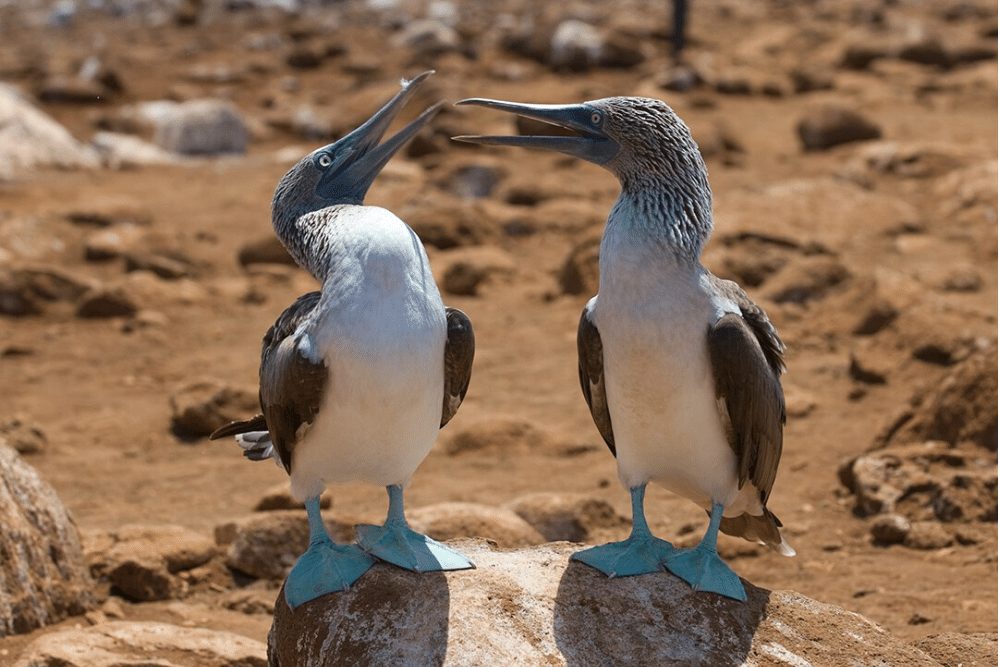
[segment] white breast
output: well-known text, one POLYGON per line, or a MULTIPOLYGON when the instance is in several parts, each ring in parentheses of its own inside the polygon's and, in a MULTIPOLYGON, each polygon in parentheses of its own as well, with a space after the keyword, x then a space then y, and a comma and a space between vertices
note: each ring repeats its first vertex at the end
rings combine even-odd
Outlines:
POLYGON ((311 495, 330 482, 363 481, 384 485, 405 483, 429 451, 438 432, 443 394, 443 354, 446 335, 444 308, 422 245, 410 229, 392 213, 376 207, 351 207, 356 209, 337 231, 340 250, 325 283, 318 316, 312 324, 310 333, 329 370, 329 381, 320 415, 296 448, 292 473, 293 490, 298 495, 311 495))
POLYGON ((736 458, 728 442, 718 411, 706 337, 709 326, 718 318, 718 306, 702 284, 700 266, 678 260, 621 224, 610 225, 602 244, 600 292, 595 305, 595 319, 602 338, 608 403, 616 442, 619 476, 628 488, 651 480, 707 508, 715 501, 730 506, 737 500, 736 458))

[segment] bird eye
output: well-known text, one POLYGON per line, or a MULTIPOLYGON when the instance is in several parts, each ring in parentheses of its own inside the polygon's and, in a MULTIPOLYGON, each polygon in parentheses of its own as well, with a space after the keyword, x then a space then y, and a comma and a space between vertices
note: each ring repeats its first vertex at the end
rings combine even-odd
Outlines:
POLYGON ((595 112, 591 116, 591 122, 595 125, 599 125, 601 121, 602 118, 600 113, 595 112))
POLYGON ((326 154, 321 154, 318 159, 318 164, 324 168, 329 167, 332 163, 332 158, 326 154))

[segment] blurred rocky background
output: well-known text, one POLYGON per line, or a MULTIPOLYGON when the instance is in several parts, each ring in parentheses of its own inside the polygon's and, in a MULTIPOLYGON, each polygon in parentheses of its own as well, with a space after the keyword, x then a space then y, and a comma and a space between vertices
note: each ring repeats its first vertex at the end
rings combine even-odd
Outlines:
MULTIPOLYGON (((280 581, 306 542, 307 525, 279 467, 245 462, 234 446, 205 439, 216 426, 254 411, 260 338, 280 310, 315 284, 290 259, 270 231, 269 205, 275 182, 300 156, 355 126, 396 90, 399 77, 437 69, 401 122, 435 101, 480 96, 538 102, 569 102, 622 94, 662 97, 688 122, 707 160, 715 198, 716 230, 704 260, 715 273, 740 280, 768 311, 788 343, 788 423, 783 464, 770 502, 800 555, 792 561, 725 537, 719 546, 736 571, 767 593, 776 619, 819 600, 834 606, 796 631, 860 627, 841 610, 857 611, 890 632, 898 664, 996 664, 997 605, 997 5, 987 0, 690 1, 685 50, 674 53, 669 2, 381 0, 0 0, 0 440, 0 665, 119 665, 155 654, 169 665, 262 665, 280 581)), ((553 587, 568 547, 537 545, 562 540, 593 543, 625 536, 628 501, 578 390, 574 339, 579 310, 596 289, 600 231, 618 187, 601 169, 556 155, 475 148, 448 141, 456 133, 538 132, 533 124, 480 109, 447 107, 386 169, 367 198, 408 220, 424 241, 446 300, 473 317, 479 349, 468 399, 414 479, 409 494, 414 525, 441 539, 475 537, 485 563, 541 569, 537 580, 454 579, 453 601, 485 592, 501 600, 535 600, 540 619, 559 610, 553 587)), ((346 541, 359 521, 379 521, 386 505, 382 489, 353 485, 332 489, 324 502, 331 531, 346 541)), ((680 545, 697 541, 705 519, 691 504, 652 488, 647 511, 654 531, 680 545)), ((823 665, 826 645, 807 650, 767 628, 743 657, 767 664, 787 652, 823 665)), ((398 581, 379 569, 371 589, 398 581)), ((583 648, 559 644, 564 660, 583 648)), ((491 629, 462 626, 463 638, 491 629)))

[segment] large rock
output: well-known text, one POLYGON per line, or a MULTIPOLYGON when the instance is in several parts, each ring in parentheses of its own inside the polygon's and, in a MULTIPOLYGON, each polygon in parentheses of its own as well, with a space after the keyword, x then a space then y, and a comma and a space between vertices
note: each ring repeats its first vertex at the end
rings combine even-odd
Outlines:
POLYGON ((34 106, 14 88, 0 83, 0 179, 9 178, 18 172, 32 168, 50 166, 64 168, 99 167, 99 158, 95 151, 78 141, 62 126, 34 106))
POLYGON ((0 636, 28 632, 42 626, 57 622, 67 617, 84 613, 94 605, 92 585, 82 551, 76 526, 53 489, 0 438, 0 568, 0 636))
POLYGON ((872 664, 938 667, 939 663, 917 648, 905 644, 862 616, 788 591, 769 591, 746 584, 749 600, 743 603, 696 591, 669 573, 614 579, 567 559, 579 547, 561 542, 512 552, 493 551, 482 542, 469 540, 453 545, 474 560, 478 569, 450 573, 417 574, 380 563, 347 592, 325 596, 291 611, 280 594, 268 643, 269 665, 276 667, 368 664, 433 665, 539 664, 556 665, 626 664, 649 665, 815 665, 872 664))
POLYGON ((163 623, 113 621, 82 629, 68 629, 41 636, 26 647, 13 667, 266 667, 266 647, 262 643, 234 633, 196 628, 189 628, 163 623))

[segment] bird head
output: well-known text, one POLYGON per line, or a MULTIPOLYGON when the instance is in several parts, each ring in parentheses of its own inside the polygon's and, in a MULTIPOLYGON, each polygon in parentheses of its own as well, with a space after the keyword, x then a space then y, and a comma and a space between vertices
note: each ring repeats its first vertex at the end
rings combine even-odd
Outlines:
POLYGON ((272 211, 275 220, 290 215, 294 216, 336 204, 361 204, 375 178, 392 156, 436 115, 440 108, 440 103, 431 106, 401 130, 383 143, 379 143, 389 126, 419 85, 434 72, 427 71, 410 80, 403 80, 401 90, 393 97, 366 122, 337 141, 317 149, 304 157, 281 179, 275 192, 272 211))
POLYGON ((455 140, 478 144, 526 147, 553 150, 574 156, 602 166, 617 176, 625 189, 635 185, 648 186, 653 183, 668 187, 708 186, 706 168, 688 127, 667 104, 659 100, 639 97, 612 97, 576 104, 559 105, 541 104, 524 104, 480 98, 460 100, 457 105, 474 105, 505 111, 570 130, 574 136, 456 136, 455 140))

